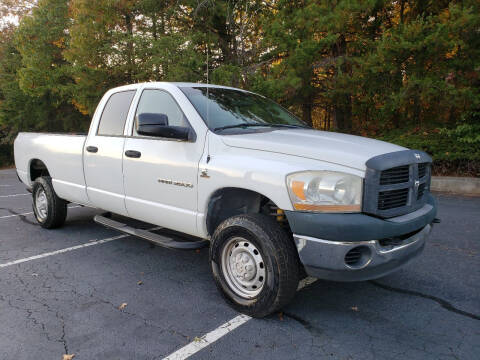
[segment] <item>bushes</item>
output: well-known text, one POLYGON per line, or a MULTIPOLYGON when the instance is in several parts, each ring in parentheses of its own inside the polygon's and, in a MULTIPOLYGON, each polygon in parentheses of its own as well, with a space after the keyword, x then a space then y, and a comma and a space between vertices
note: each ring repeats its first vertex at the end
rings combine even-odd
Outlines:
POLYGON ((9 166, 13 164, 13 144, 7 143, 0 144, 0 168, 3 168, 9 166))
POLYGON ((471 176, 476 177, 480 176, 480 125, 461 125, 453 129, 436 128, 431 130, 425 130, 415 129, 408 131, 397 131, 386 134, 380 139, 410 148, 422 150, 430 154, 434 160, 433 171, 434 175, 471 176))

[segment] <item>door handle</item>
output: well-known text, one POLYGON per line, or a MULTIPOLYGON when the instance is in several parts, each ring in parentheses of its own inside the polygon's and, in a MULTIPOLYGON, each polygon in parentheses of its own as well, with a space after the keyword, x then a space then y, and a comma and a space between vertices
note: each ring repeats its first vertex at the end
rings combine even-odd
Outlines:
POLYGON ((98 147, 94 146, 87 146, 86 149, 89 152, 93 153, 97 153, 98 151, 98 147))
POLYGON ((128 150, 124 152, 127 157, 136 158, 140 158, 141 156, 141 152, 133 150, 128 150))

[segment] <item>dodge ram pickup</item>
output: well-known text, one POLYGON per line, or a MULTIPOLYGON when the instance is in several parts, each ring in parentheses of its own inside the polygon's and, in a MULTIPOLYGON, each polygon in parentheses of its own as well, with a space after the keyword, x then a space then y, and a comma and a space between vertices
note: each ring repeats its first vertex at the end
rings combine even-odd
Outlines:
POLYGON ((281 106, 262 96, 236 88, 188 83, 164 83, 156 82, 123 86, 108 91, 98 104, 87 136, 54 134, 20 133, 13 144, 18 178, 32 191, 34 214, 39 224, 46 229, 57 228, 65 222, 68 202, 104 210, 105 214, 95 216, 95 222, 148 240, 168 248, 192 249, 210 245, 209 258, 216 285, 227 301, 238 311, 257 317, 262 317, 280 309, 294 297, 299 281, 304 276, 340 281, 357 281, 381 277, 397 269, 422 251, 436 215, 436 203, 429 191, 432 160, 426 153, 363 137, 314 130, 281 106), (129 218, 160 227, 160 231, 150 231, 126 224, 129 218))

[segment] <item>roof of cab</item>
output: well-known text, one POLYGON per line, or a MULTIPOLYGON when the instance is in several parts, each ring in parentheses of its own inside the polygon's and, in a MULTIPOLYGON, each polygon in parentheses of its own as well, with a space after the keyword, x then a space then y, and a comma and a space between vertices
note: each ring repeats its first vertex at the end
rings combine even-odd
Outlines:
POLYGON ((201 83, 185 82, 172 82, 170 83, 178 87, 200 87, 219 88, 224 88, 238 90, 244 91, 244 90, 232 87, 222 85, 210 84, 201 83))
POLYGON ((170 84, 175 86, 179 88, 186 87, 201 87, 218 88, 222 88, 243 91, 247 91, 245 90, 227 86, 211 84, 200 83, 186 82, 142 82, 140 83, 130 84, 117 87, 113 88, 108 91, 114 90, 115 92, 120 91, 135 89, 144 85, 166 84, 170 84))

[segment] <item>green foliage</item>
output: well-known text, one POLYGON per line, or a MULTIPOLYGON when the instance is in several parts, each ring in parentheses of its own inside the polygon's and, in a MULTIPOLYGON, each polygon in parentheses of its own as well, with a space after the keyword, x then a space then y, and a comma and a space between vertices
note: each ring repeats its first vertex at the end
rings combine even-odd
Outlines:
POLYGON ((12 165, 13 161, 12 162, 13 156, 13 147, 11 144, 7 143, 0 143, 0 169, 5 166, 7 166, 12 165))
POLYGON ((457 128, 448 130, 438 128, 431 130, 426 130, 414 129, 408 130, 404 129, 391 131, 386 135, 379 139, 409 148, 422 150, 432 155, 434 162, 434 166, 433 171, 435 175, 455 175, 480 177, 480 149, 478 135, 480 130, 478 125, 467 125, 466 127, 462 125, 459 132, 457 128), (472 136, 475 137, 474 142, 469 142, 472 136))
POLYGON ((456 130, 450 131, 452 135, 447 135, 440 129, 435 129, 431 131, 420 130, 418 131, 406 131, 404 129, 391 132, 387 135, 380 138, 380 139, 410 148, 422 150, 432 155, 434 160, 459 160, 463 159, 475 161, 480 161, 480 148, 477 140, 477 145, 462 140, 464 135, 453 135, 456 130))
POLYGON ((99 99, 107 89, 124 84, 146 81, 177 81, 210 82, 249 89, 275 99, 316 127, 380 138, 407 146, 426 150, 442 165, 440 173, 478 174, 480 135, 480 4, 477 0, 418 1, 414 0, 183 0, 68 0, 9 0, 0 9, 1 14, 11 13, 21 17, 19 26, 0 24, 0 143, 9 145, 18 131, 85 131, 99 99))
POLYGON ((449 137, 456 139, 456 141, 474 146, 478 146, 477 149, 480 149, 480 124, 462 124, 453 129, 446 129, 441 132, 449 137))
POLYGON ((360 89, 353 103, 353 113, 358 116, 358 125, 362 128, 362 123, 373 117, 377 120, 375 126, 386 128, 392 127, 441 125, 458 121, 464 113, 480 107, 480 98, 478 88, 478 70, 480 55, 480 39, 476 34, 480 26, 480 18, 477 9, 451 3, 449 7, 443 8, 439 13, 413 19, 409 22, 385 30, 380 39, 376 40, 374 50, 354 59, 351 76, 345 77, 346 85, 360 89))

